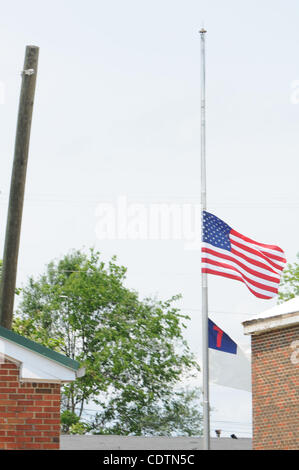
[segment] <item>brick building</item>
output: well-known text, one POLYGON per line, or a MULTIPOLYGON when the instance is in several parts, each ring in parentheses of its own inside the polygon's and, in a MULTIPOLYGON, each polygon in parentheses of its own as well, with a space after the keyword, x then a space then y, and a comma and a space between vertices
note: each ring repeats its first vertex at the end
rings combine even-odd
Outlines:
POLYGON ((260 449, 265 450, 270 449, 299 450, 299 296, 264 312, 247 321, 243 322, 244 333, 251 335, 252 385, 253 437, 253 449, 260 449))
POLYGON ((60 388, 62 383, 73 381, 79 374, 79 363, 69 358, 0 326, 0 449, 14 450, 39 449, 59 449, 60 441, 60 388))

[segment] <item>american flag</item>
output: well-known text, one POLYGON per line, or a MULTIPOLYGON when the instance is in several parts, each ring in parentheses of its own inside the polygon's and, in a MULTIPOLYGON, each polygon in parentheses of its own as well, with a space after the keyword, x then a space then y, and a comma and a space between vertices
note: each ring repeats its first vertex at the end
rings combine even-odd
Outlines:
POLYGON ((272 298, 277 294, 280 281, 280 277, 286 263, 286 259, 283 250, 277 246, 260 243, 253 240, 241 234, 233 229, 219 218, 209 212, 203 211, 203 229, 202 252, 202 272, 222 276, 243 282, 255 296, 264 299, 268 299, 272 298))

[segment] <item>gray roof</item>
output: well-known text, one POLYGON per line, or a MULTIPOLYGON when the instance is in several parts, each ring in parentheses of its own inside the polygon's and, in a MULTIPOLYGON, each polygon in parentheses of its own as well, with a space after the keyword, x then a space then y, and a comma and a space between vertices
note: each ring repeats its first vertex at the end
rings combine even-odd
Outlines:
MULTIPOLYGON (((199 450, 203 449, 203 440, 199 437, 152 437, 105 435, 61 435, 60 446, 60 450, 199 450)), ((240 438, 236 439, 221 437, 219 438, 211 438, 211 450, 252 450, 252 438, 240 438)))

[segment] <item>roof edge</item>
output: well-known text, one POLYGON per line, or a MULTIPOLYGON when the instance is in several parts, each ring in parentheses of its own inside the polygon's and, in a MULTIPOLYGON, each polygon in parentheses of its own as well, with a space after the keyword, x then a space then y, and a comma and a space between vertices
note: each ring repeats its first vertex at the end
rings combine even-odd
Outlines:
POLYGON ((18 334, 13 331, 0 326, 0 339, 3 338, 7 340, 15 343, 22 347, 30 350, 48 359, 58 363, 70 369, 77 371, 80 366, 79 362, 72 359, 64 355, 46 347, 38 343, 18 334))
POLYGON ((242 322, 244 329, 244 335, 255 335, 263 333, 272 330, 276 329, 280 329, 289 327, 293 325, 299 324, 299 312, 293 312, 291 313, 285 313, 280 315, 276 315, 268 317, 262 317, 249 320, 242 322))

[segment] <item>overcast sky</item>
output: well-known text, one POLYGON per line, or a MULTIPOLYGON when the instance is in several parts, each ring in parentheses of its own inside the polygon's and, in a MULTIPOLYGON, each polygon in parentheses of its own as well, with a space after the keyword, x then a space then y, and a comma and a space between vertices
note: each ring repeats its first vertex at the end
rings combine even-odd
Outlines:
MULTIPOLYGON (((201 328, 200 253, 198 249, 187 249, 185 239, 100 240, 98 234, 98 209, 104 203, 116 208, 120 198, 147 210, 154 204, 200 204, 200 37, 197 31, 204 25, 208 31, 206 38, 207 134, 207 193, 208 209, 240 232, 261 242, 275 244, 283 248, 289 262, 294 262, 298 251, 298 198, 299 104, 296 93, 299 84, 298 39, 299 4, 294 0, 278 1, 152 0, 20 1, 1 2, 0 31, 0 123, 1 127, 0 218, 0 241, 3 249, 19 96, 25 46, 31 44, 40 46, 40 54, 27 177, 17 282, 20 287, 29 276, 41 273, 48 262, 65 254, 71 249, 94 246, 101 251, 105 260, 116 254, 120 263, 128 268, 127 285, 139 291, 141 297, 153 295, 164 300, 180 292, 184 298, 177 304, 192 317, 185 335, 193 351, 201 357, 201 328)), ((275 305, 276 300, 266 301, 257 299, 240 282, 209 276, 210 317, 240 344, 248 348, 251 339, 243 335, 242 321, 275 305)), ((211 385, 212 429, 222 428, 245 437, 251 430, 251 394, 211 385)))

